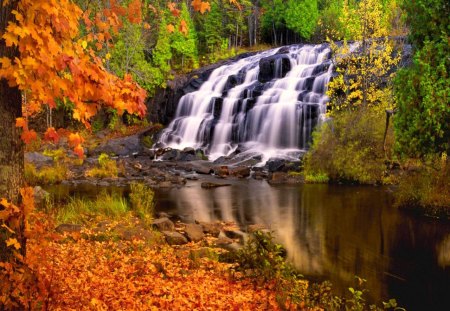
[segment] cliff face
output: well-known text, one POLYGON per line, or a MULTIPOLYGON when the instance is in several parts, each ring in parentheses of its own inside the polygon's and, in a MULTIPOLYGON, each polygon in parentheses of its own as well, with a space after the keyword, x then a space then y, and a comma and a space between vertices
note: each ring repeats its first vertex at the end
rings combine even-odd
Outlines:
POLYGON ((168 81, 166 88, 157 89, 154 96, 147 99, 147 116, 149 121, 166 125, 172 120, 175 114, 179 100, 185 94, 198 90, 205 80, 206 81, 213 70, 223 65, 225 65, 240 59, 257 53, 244 53, 232 58, 210 65, 197 69, 190 73, 189 74, 176 76, 173 80, 168 81))

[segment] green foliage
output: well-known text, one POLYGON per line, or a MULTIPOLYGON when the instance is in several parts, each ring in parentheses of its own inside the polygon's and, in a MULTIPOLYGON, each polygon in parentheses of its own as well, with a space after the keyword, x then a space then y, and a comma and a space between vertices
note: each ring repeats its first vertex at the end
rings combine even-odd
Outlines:
POLYGON ((155 85, 155 81, 153 77, 154 71, 151 64, 145 56, 146 43, 142 27, 137 24, 125 23, 123 28, 122 28, 111 52, 111 59, 109 63, 110 67, 118 76, 123 77, 125 73, 130 73, 135 81, 142 87, 150 93, 154 92, 155 85))
POLYGON ((55 184, 60 182, 67 178, 67 169, 64 165, 60 163, 56 163, 55 165, 51 166, 46 166, 42 167, 38 170, 32 163, 26 163, 24 169, 24 173, 25 179, 29 185, 36 185, 55 184))
POLYGON ((103 153, 99 156, 98 161, 98 166, 92 168, 86 171, 86 176, 91 177, 98 178, 117 177, 118 175, 118 169, 116 161, 110 158, 107 154, 103 153))
POLYGON ((147 135, 142 138, 142 144, 147 148, 152 148, 154 142, 153 141, 152 137, 149 135, 147 135))
POLYGON ((448 46, 448 42, 450 19, 450 7, 447 0, 416 0, 414 1, 403 1, 402 6, 407 13, 406 19, 411 31, 409 36, 412 44, 417 48, 420 49, 430 41, 441 41, 448 46))
POLYGON ((437 215, 442 213, 447 217, 450 212, 444 210, 450 208, 450 164, 446 152, 441 156, 430 156, 424 162, 418 162, 411 164, 412 160, 408 160, 405 164, 405 170, 395 193, 396 205, 402 207, 420 207, 425 209, 428 214, 437 215))
POLYGON ((239 263, 238 270, 247 272, 248 276, 259 278, 264 281, 268 281, 288 275, 292 272, 292 268, 286 263, 285 256, 286 252, 282 245, 275 243, 272 233, 260 231, 255 231, 250 235, 249 239, 243 248, 234 253, 229 253, 223 258, 227 261, 239 263))
POLYGON ((307 40, 310 39, 311 35, 314 33, 319 15, 317 3, 317 0, 288 0, 286 10, 284 17, 286 22, 286 27, 292 30, 298 34, 303 38, 307 40))
POLYGON ((170 34, 167 28, 167 23, 166 18, 162 15, 158 29, 158 33, 157 42, 152 52, 152 64, 156 67, 153 72, 153 77, 155 84, 162 87, 166 87, 166 82, 171 76, 170 72, 171 70, 170 61, 172 57, 171 47, 170 42, 170 34))
POLYGON ((311 174, 307 174, 305 177, 305 182, 308 183, 328 183, 329 179, 328 175, 325 173, 319 172, 315 172, 311 174))
POLYGON ((154 193, 152 189, 145 185, 141 183, 130 183, 130 193, 129 198, 130 196, 131 207, 138 217, 144 220, 149 221, 153 218, 154 206, 154 193))
POLYGON ((189 12, 185 3, 183 1, 181 8, 181 14, 177 29, 179 29, 181 21, 186 22, 188 30, 187 35, 183 34, 180 30, 174 32, 171 36, 171 47, 173 52, 174 58, 173 56, 172 64, 179 68, 183 71, 188 71, 197 68, 198 66, 197 34, 192 20, 190 16, 189 12))
POLYGON ((105 191, 99 194, 94 200, 83 198, 71 198, 67 204, 58 207, 55 212, 56 213, 55 218, 58 223, 87 223, 94 218, 102 217, 106 217, 109 219, 120 219, 126 216, 130 209, 126 200, 126 199, 119 195, 109 194, 105 191))
POLYGON ((417 1, 404 1, 403 6, 407 13, 407 21, 411 29, 410 38, 416 50, 412 66, 400 71, 395 82, 395 91, 398 111, 395 117, 395 125, 398 151, 405 155, 415 157, 424 157, 428 154, 450 152, 450 79, 449 75, 450 61, 449 57, 450 49, 448 38, 450 33, 449 28, 450 8, 446 0, 435 0, 429 1, 419 0, 417 1))
MULTIPOLYGON (((383 149, 383 140, 385 125, 385 113, 381 110, 372 110, 367 109, 351 112, 347 111, 335 115, 333 119, 321 125, 316 131, 313 136, 313 143, 305 159, 305 170, 306 180, 312 182, 317 181, 317 179, 324 181, 328 178, 334 181, 343 181, 356 182, 364 184, 369 184, 382 183, 386 173, 385 156, 383 149)), ((387 140, 387 145, 392 145, 392 134, 390 131, 387 140)))

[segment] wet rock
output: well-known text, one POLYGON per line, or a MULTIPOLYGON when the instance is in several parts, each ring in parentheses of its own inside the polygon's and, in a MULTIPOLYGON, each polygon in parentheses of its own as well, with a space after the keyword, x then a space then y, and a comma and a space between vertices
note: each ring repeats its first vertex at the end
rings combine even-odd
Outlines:
POLYGON ((291 65, 290 60, 288 55, 281 54, 277 54, 261 59, 259 65, 260 71, 258 77, 258 81, 264 83, 272 80, 275 78, 281 78, 285 76, 287 72, 291 69, 291 65))
POLYGON ((221 165, 223 166, 215 167, 214 172, 217 176, 221 177, 225 177, 229 175, 229 173, 228 166, 225 165, 221 165))
POLYGON ((173 187, 173 184, 169 181, 163 181, 158 184, 157 185, 158 188, 169 188, 173 187))
POLYGON ((197 242, 203 239, 204 237, 203 229, 201 225, 195 224, 186 224, 186 226, 184 230, 187 237, 190 241, 197 242))
POLYGON ((65 233, 79 233, 84 228, 80 225, 76 224, 61 224, 56 227, 55 231, 62 234, 65 233))
POLYGON ((171 161, 178 160, 180 157, 180 151, 176 149, 170 149, 162 155, 161 160, 166 161, 171 161))
POLYGON ((225 230, 223 231, 226 236, 231 239, 239 239, 239 240, 242 244, 245 242, 246 238, 247 235, 243 232, 239 230, 225 230))
POLYGON ((163 236, 164 235, 166 242, 170 245, 182 245, 188 243, 188 242, 187 238, 183 235, 177 232, 169 231, 162 231, 163 236))
POLYGON ((201 185, 202 188, 208 189, 220 187, 227 186, 231 186, 231 184, 225 184, 209 182, 202 182, 201 185))
POLYGON ((190 163, 190 168, 194 171, 199 174, 210 174, 214 172, 212 165, 210 162, 201 160, 203 161, 197 161, 190 163))
POLYGON ((215 242, 215 246, 223 248, 224 247, 230 244, 234 243, 235 242, 231 239, 225 236, 220 236, 215 242))
POLYGON ((174 223, 168 218, 166 217, 162 217, 164 218, 161 218, 153 220, 151 224, 153 228, 154 228, 162 232, 163 231, 174 231, 175 227, 174 223))
POLYGON ((267 161, 266 165, 270 173, 280 171, 284 168, 285 164, 286 161, 284 159, 280 159, 272 158, 267 161))
POLYGON ((208 234, 214 237, 218 237, 221 231, 222 227, 223 226, 219 223, 211 223, 201 222, 200 224, 204 233, 207 234, 208 234))
POLYGON ((198 174, 186 174, 185 176, 184 174, 184 178, 186 178, 188 180, 197 180, 199 179, 197 175, 198 174))
POLYGON ((241 166, 237 167, 229 168, 229 173, 231 176, 235 176, 241 178, 245 178, 249 176, 250 176, 250 171, 251 173, 250 167, 244 166, 241 166))
POLYGON ((182 152, 188 154, 195 155, 195 153, 196 153, 194 148, 190 147, 185 147, 187 148, 184 148, 182 152))

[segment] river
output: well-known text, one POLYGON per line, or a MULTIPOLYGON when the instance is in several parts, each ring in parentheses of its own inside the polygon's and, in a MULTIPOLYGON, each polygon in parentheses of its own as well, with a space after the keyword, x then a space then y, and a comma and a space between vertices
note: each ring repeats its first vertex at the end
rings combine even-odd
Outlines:
MULTIPOLYGON (((162 211, 179 216, 185 221, 210 221, 219 220, 236 222, 244 229, 249 224, 264 224, 276 233, 278 241, 287 248, 289 260, 307 277, 314 280, 330 280, 338 294, 349 294, 348 288, 356 286, 355 276, 365 279, 366 297, 369 302, 379 302, 394 298, 408 310, 450 310, 450 222, 413 214, 394 208, 392 194, 386 187, 306 184, 293 186, 271 186, 264 180, 223 180, 231 186, 203 190, 200 185, 205 179, 218 182, 214 176, 206 176, 200 181, 188 181, 186 187, 156 190, 156 211, 162 211)), ((92 186, 73 188, 58 185, 50 191, 64 196, 81 194, 93 196, 100 190, 92 186)), ((123 191, 123 188, 114 188, 110 191, 123 191)))
POLYGON ((408 310, 450 310, 450 223, 401 211, 394 207, 391 193, 384 187, 330 185, 270 186, 267 181, 250 180, 246 181, 230 181, 232 186, 206 190, 200 187, 200 182, 190 182, 183 188, 157 191, 157 210, 177 214, 187 220, 213 221, 217 220, 234 221, 244 227, 249 224, 264 224, 274 230, 279 241, 287 248, 289 258, 304 275, 317 280, 329 279, 340 294, 349 294, 348 288, 356 285, 355 275, 366 279, 367 299, 371 301, 386 301, 390 298, 396 298, 399 303, 408 310))

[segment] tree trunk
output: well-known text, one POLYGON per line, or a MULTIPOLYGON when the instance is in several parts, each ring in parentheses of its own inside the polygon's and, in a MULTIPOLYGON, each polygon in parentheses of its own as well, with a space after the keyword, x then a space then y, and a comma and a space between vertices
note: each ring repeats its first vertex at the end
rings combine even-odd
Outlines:
MULTIPOLYGON (((20 129, 15 127, 15 119, 22 116, 21 105, 21 93, 17 87, 10 87, 5 79, 1 79, 0 82, 0 174, 0 198, 6 198, 16 204, 19 200, 19 190, 23 183, 24 161, 24 153, 23 144, 20 137, 20 129)), ((14 1, 9 1, 9 5, 4 5, 4 1, 0 0, 0 33, 3 34, 9 21, 15 18, 10 12, 17 7, 18 0, 14 1)), ((18 56, 18 50, 14 48, 6 47, 4 40, 0 40, 0 57, 4 57, 13 58, 18 56)))

